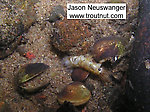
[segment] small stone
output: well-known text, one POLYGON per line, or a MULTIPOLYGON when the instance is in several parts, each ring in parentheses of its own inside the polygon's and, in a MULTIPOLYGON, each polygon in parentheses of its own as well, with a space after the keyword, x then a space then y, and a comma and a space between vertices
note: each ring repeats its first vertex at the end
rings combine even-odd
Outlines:
POLYGON ((60 20, 64 18, 65 14, 65 12, 63 6, 59 5, 58 5, 54 7, 53 8, 52 10, 48 21, 52 23, 53 22, 57 22, 55 21, 60 20))

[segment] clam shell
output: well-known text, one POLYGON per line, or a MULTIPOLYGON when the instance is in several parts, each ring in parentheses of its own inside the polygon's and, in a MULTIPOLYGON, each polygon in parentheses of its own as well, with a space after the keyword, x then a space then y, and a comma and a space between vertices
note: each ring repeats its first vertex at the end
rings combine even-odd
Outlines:
POLYGON ((59 93, 57 98, 59 103, 62 104, 66 101, 69 102, 71 102, 74 106, 78 106, 84 104, 90 99, 91 95, 90 91, 80 82, 74 82, 68 85, 59 93))
POLYGON ((107 60, 113 58, 117 56, 120 57, 124 52, 125 46, 123 44, 121 39, 114 37, 108 37, 106 38, 107 37, 103 38, 98 41, 93 45, 92 49, 91 53, 92 52, 93 57, 95 60, 95 61, 99 62, 101 60, 107 60))
POLYGON ((29 63, 31 64, 27 64, 23 66, 22 66, 16 74, 14 78, 14 83, 17 91, 22 94, 23 92, 23 94, 28 93, 35 93, 42 89, 47 87, 50 84, 46 82, 47 83, 43 82, 44 83, 39 86, 37 86, 33 87, 35 86, 29 87, 31 86, 25 86, 25 82, 26 83, 38 76, 42 73, 46 71, 49 67, 49 66, 43 63, 29 63))
POLYGON ((73 81, 85 81, 83 80, 87 79, 88 75, 89 77, 89 72, 86 71, 80 68, 75 68, 72 73, 71 77, 73 81))

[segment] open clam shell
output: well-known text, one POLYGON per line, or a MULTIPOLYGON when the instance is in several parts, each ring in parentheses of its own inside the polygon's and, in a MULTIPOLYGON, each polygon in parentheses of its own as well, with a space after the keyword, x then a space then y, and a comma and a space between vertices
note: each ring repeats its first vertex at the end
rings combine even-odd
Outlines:
POLYGON ((40 75, 42 73, 46 71, 49 67, 49 66, 43 63, 29 63, 31 64, 27 64, 20 68, 20 69, 17 73, 14 78, 15 78, 15 86, 18 92, 20 92, 24 94, 25 93, 32 93, 36 92, 40 90, 49 84, 50 83, 44 83, 41 85, 37 87, 34 87, 30 88, 25 86, 24 84, 36 77, 40 75))

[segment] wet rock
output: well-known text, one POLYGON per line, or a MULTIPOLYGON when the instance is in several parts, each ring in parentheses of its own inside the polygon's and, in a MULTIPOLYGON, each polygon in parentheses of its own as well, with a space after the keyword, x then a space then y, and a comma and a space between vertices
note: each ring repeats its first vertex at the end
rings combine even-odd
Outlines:
POLYGON ((69 20, 65 17, 64 19, 60 21, 56 21, 56 22, 53 27, 54 27, 53 32, 53 38, 52 36, 53 45, 59 50, 63 52, 66 52, 72 55, 76 55, 85 54, 88 52, 89 48, 93 42, 92 38, 92 34, 88 28, 87 26, 83 25, 83 23, 79 20, 69 20))
POLYGON ((57 22, 55 21, 60 20, 64 18, 65 14, 65 12, 63 6, 59 5, 55 6, 54 6, 50 14, 50 16, 48 20, 48 21, 52 23, 53 22, 57 22))

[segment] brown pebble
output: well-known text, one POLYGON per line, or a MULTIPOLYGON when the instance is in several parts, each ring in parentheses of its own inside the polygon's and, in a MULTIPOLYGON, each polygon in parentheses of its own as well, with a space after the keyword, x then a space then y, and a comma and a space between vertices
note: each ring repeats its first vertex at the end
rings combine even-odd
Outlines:
POLYGON ((84 81, 88 76, 89 74, 90 73, 80 68, 75 68, 72 73, 71 77, 73 81, 84 81))

